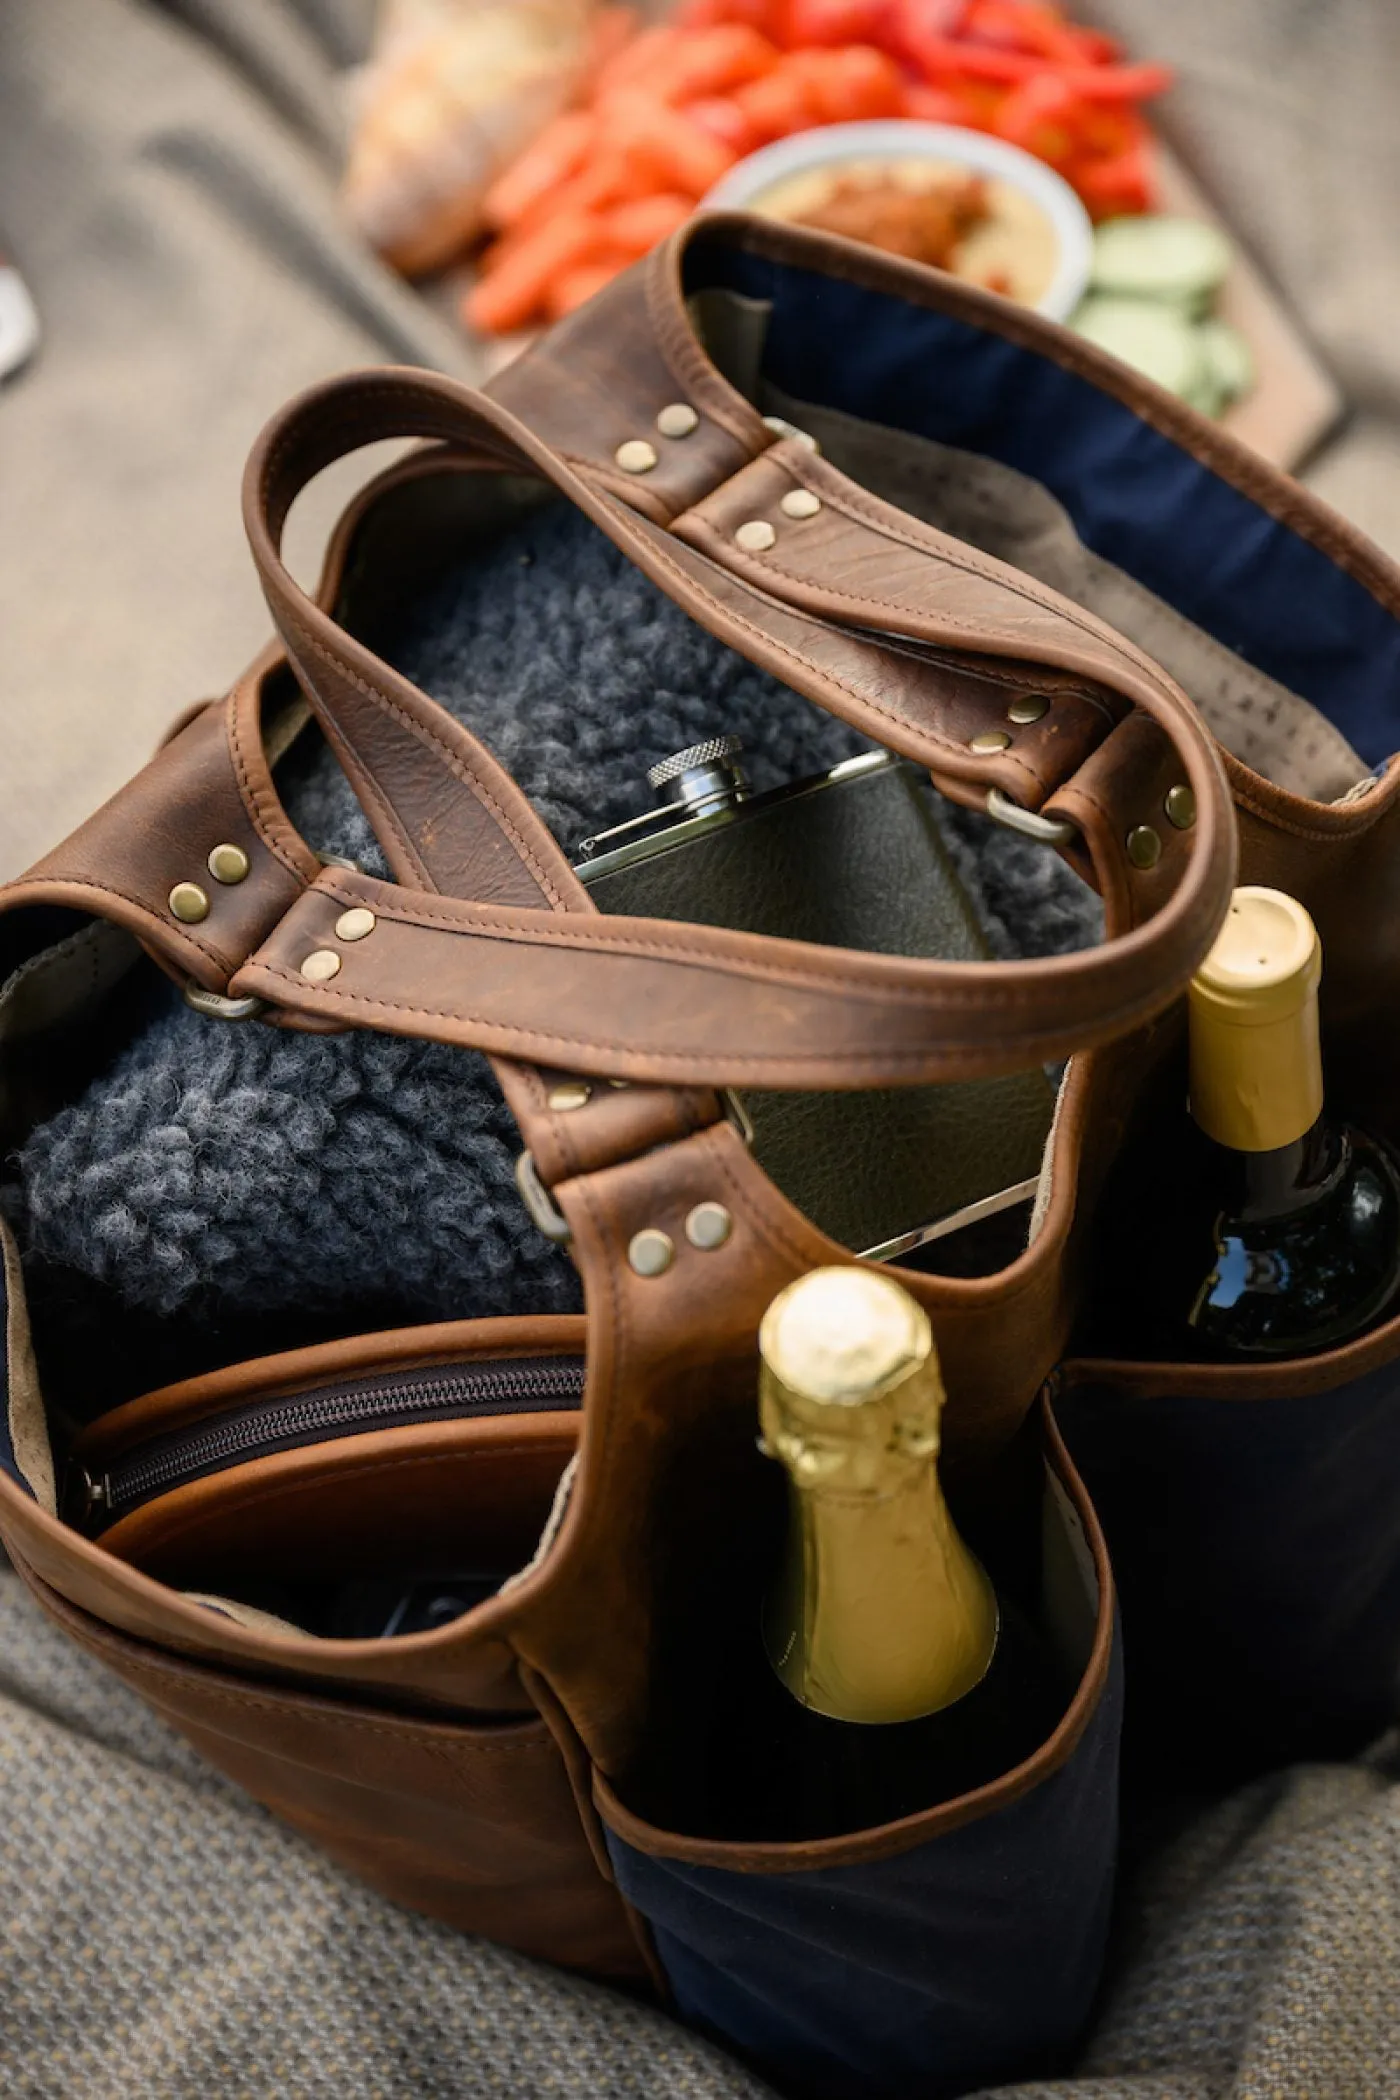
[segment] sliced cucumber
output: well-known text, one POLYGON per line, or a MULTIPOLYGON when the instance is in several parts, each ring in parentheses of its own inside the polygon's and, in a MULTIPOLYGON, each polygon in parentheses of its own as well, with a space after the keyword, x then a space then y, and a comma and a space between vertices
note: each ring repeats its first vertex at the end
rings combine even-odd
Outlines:
POLYGON ((1247 394, 1255 383, 1256 363, 1251 349, 1239 331, 1222 321, 1211 319, 1200 325, 1199 332, 1212 387, 1219 394, 1221 408, 1247 394))
POLYGON ((1141 299, 1096 296, 1084 301, 1070 324, 1076 332, 1181 398, 1193 400, 1210 376, 1199 328, 1170 307, 1141 299))
POLYGON ((1165 215, 1115 218, 1100 225, 1095 234, 1091 286, 1094 292, 1168 302, 1194 313, 1202 311, 1218 291, 1231 265, 1232 253, 1229 241, 1213 224, 1165 215))

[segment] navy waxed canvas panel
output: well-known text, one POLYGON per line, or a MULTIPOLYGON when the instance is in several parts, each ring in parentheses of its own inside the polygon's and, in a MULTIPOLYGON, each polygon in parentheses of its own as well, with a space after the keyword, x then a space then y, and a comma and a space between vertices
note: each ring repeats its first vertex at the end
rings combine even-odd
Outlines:
POLYGON ((1307 1758, 1350 1758, 1400 1713, 1400 1367, 1397 1361, 1328 1393, 1255 1399, 1127 1396, 1105 1381, 1069 1391, 1057 1401, 1057 1416, 1107 1536, 1120 1596, 1128 1680, 1128 1746, 1134 1764, 1164 1764, 1213 1782, 1307 1758))
POLYGON ((623 1895, 648 1917, 680 2016, 742 2054, 785 2092, 811 2100, 933 2100, 1062 2068, 1087 2018, 1098 1982, 1110 1914, 1117 1834, 1117 1781, 1122 1675, 1116 1644, 1109 1680, 1083 1738, 1063 1768, 1011 1806, 890 1859, 781 1875, 741 1873, 648 1856, 608 1833, 609 1850, 623 1895))
POLYGON ((963 322, 864 288, 751 255, 705 248, 691 266, 707 281, 773 304, 763 357, 764 376, 791 396, 986 456, 1034 478, 1064 506, 1084 543, 1248 661, 1315 705, 1369 764, 1378 765, 1400 747, 1400 624, 1355 578, 1118 401, 1040 355, 963 322))

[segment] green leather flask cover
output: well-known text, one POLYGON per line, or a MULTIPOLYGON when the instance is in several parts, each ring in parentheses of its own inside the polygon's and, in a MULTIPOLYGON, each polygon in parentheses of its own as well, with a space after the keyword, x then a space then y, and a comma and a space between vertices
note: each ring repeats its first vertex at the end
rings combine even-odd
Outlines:
MULTIPOLYGON (((934 791, 925 774, 895 759, 756 798, 734 810, 686 820, 577 870, 603 911, 691 921, 839 947, 952 960, 986 960, 989 952, 970 903, 944 848, 933 814, 934 791)), ((788 1198, 831 1238, 859 1253, 920 1229, 1038 1174, 1053 1112, 1054 1092, 1041 1070, 1003 1077, 933 1086, 834 1093, 746 1092, 743 1101, 753 1123, 756 1156, 788 1198)))

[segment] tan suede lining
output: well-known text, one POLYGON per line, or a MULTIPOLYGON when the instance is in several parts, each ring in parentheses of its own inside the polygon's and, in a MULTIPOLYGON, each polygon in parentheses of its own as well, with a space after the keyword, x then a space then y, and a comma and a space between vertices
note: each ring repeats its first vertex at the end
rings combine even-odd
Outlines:
POLYGON ((8 1368, 8 1422, 10 1438, 19 1470, 42 1507, 51 1514, 57 1512, 55 1477, 28 1318, 25 1292, 17 1248, 8 1227, 0 1219, 0 1257, 3 1261, 7 1309, 5 1338, 8 1368))
POLYGON ((290 1636, 301 1641, 307 1637, 304 1629, 277 1615, 254 1606, 214 1594, 188 1590, 181 1593, 187 1601, 213 1611, 249 1629, 283 1637, 290 1636))

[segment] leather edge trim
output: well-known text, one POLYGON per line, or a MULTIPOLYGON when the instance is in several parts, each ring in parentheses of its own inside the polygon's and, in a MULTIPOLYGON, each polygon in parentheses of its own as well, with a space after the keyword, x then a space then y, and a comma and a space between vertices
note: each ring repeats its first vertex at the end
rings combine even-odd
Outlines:
POLYGON ((1204 1364, 1080 1358, 1068 1359, 1055 1377, 1055 1397, 1089 1385, 1111 1384, 1126 1398, 1202 1398, 1237 1404, 1285 1398, 1325 1396, 1400 1358, 1400 1310, 1358 1340, 1309 1357, 1281 1362, 1204 1364))

